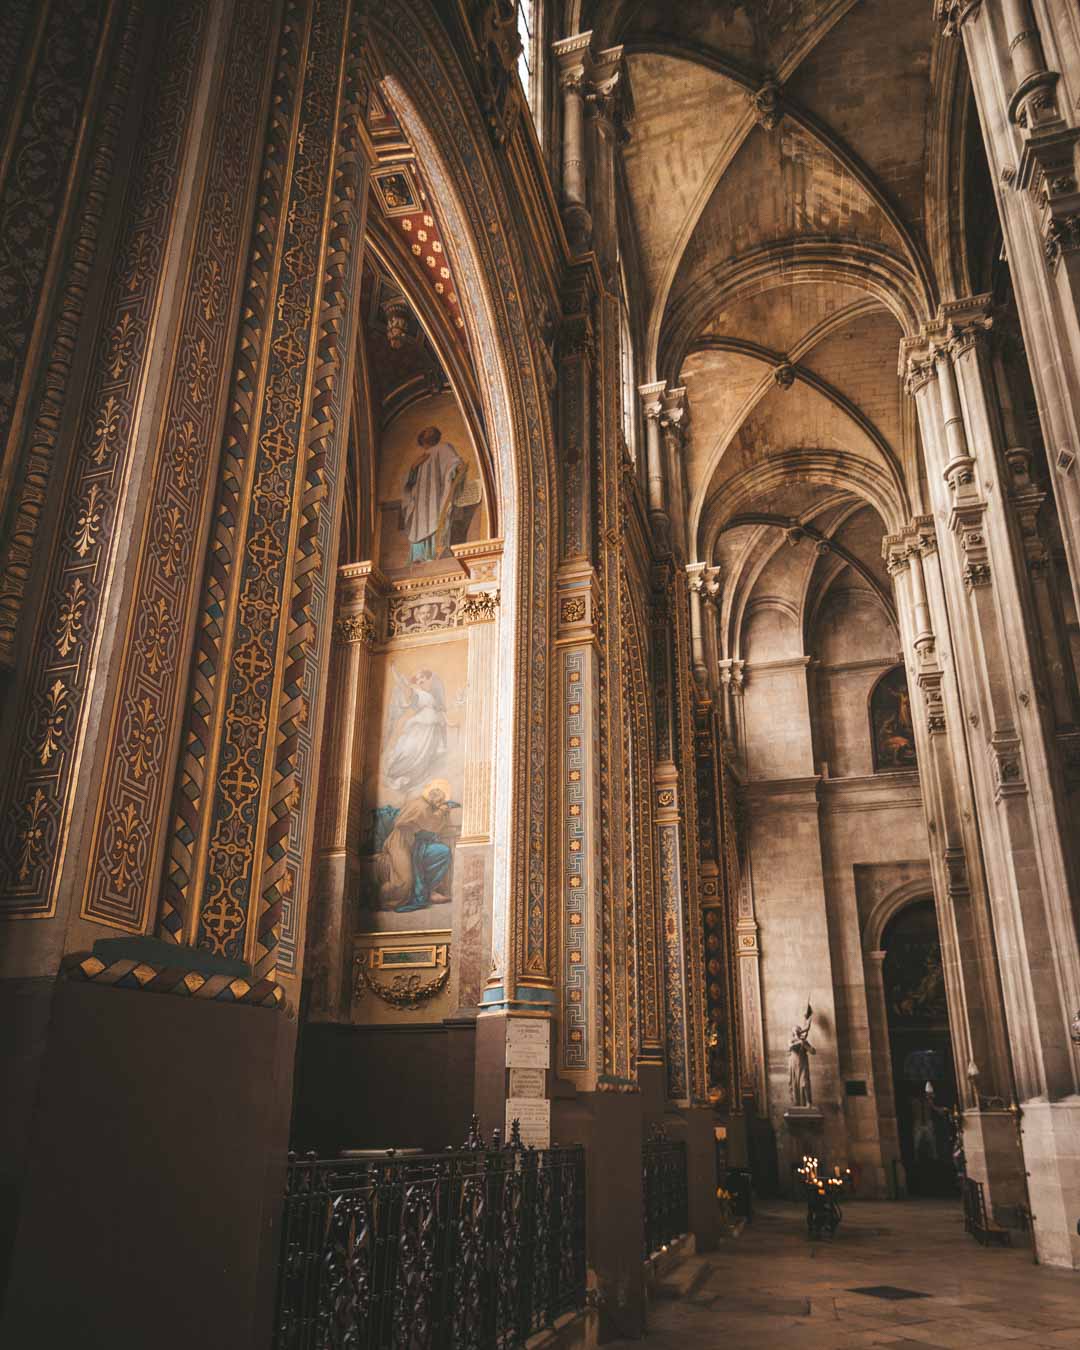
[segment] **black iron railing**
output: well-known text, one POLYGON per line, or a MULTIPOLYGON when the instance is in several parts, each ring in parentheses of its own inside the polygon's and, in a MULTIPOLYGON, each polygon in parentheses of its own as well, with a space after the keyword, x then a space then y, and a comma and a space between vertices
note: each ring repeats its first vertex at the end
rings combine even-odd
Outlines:
POLYGON ((274 1350, 481 1350, 518 1345, 585 1301, 585 1151, 579 1146, 538 1151, 515 1145, 485 1147, 474 1127, 467 1147, 436 1154, 368 1159, 289 1158, 274 1350))
POLYGON ((675 1238, 688 1232, 688 1193, 686 1147, 684 1141, 674 1141, 667 1138, 660 1127, 654 1127, 643 1143, 644 1254, 646 1259, 666 1246, 675 1238))

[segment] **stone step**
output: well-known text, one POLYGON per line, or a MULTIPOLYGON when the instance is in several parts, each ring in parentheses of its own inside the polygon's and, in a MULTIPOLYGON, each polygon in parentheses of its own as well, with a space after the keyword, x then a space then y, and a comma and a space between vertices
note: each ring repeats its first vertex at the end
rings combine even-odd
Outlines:
POLYGON ((653 1297, 660 1299, 681 1299, 690 1297, 708 1277, 711 1268, 707 1260, 701 1257, 691 1256, 681 1261, 656 1281, 652 1291, 653 1297))

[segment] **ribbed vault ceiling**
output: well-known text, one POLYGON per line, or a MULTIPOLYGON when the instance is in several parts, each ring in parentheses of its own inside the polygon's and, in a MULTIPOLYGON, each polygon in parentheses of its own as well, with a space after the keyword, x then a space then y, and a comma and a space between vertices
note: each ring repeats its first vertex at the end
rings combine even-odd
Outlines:
POLYGON ((818 504, 844 494, 888 530, 919 507, 916 432, 897 379, 898 340, 923 322, 962 279, 947 211, 951 125, 933 110, 953 104, 958 61, 935 36, 930 5, 898 6, 894 0, 696 0, 678 3, 582 4, 580 28, 593 28, 597 46, 624 45, 636 110, 623 160, 641 271, 636 287, 646 321, 645 374, 688 388, 692 432, 686 451, 689 554, 711 561, 731 520, 748 512, 793 516, 812 507, 778 500, 801 483, 818 504), (752 96, 771 80, 777 85, 776 118, 762 118, 752 96))

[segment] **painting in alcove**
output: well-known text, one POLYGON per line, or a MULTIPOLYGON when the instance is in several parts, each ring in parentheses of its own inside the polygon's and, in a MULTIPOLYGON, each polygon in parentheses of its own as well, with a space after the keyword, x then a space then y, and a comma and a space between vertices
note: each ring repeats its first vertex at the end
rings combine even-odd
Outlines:
POLYGON ((372 658, 372 715, 367 722, 360 895, 365 931, 451 928, 455 844, 460 831, 464 776, 464 736, 467 707, 467 640, 431 640, 431 636, 416 638, 407 645, 395 644, 372 658))
POLYGON ((878 682, 872 691, 870 705, 871 733, 875 772, 897 771, 916 767, 916 755, 910 703, 905 668, 901 665, 887 672, 878 682))
POLYGON ((488 536, 481 481, 475 450, 453 393, 445 392, 424 398, 404 409, 383 433, 380 457, 379 492, 380 516, 379 564, 388 576, 443 571, 452 560, 451 546, 488 536))

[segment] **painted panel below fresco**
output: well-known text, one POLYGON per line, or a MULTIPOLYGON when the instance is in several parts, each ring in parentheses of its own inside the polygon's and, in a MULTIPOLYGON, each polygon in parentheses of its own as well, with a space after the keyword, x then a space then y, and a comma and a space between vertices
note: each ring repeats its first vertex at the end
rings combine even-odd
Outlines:
POLYGON ((456 842, 460 833, 464 780, 465 721, 467 713, 467 639, 450 639, 419 637, 374 655, 366 753, 360 885, 360 929, 394 931, 451 926, 456 842))

